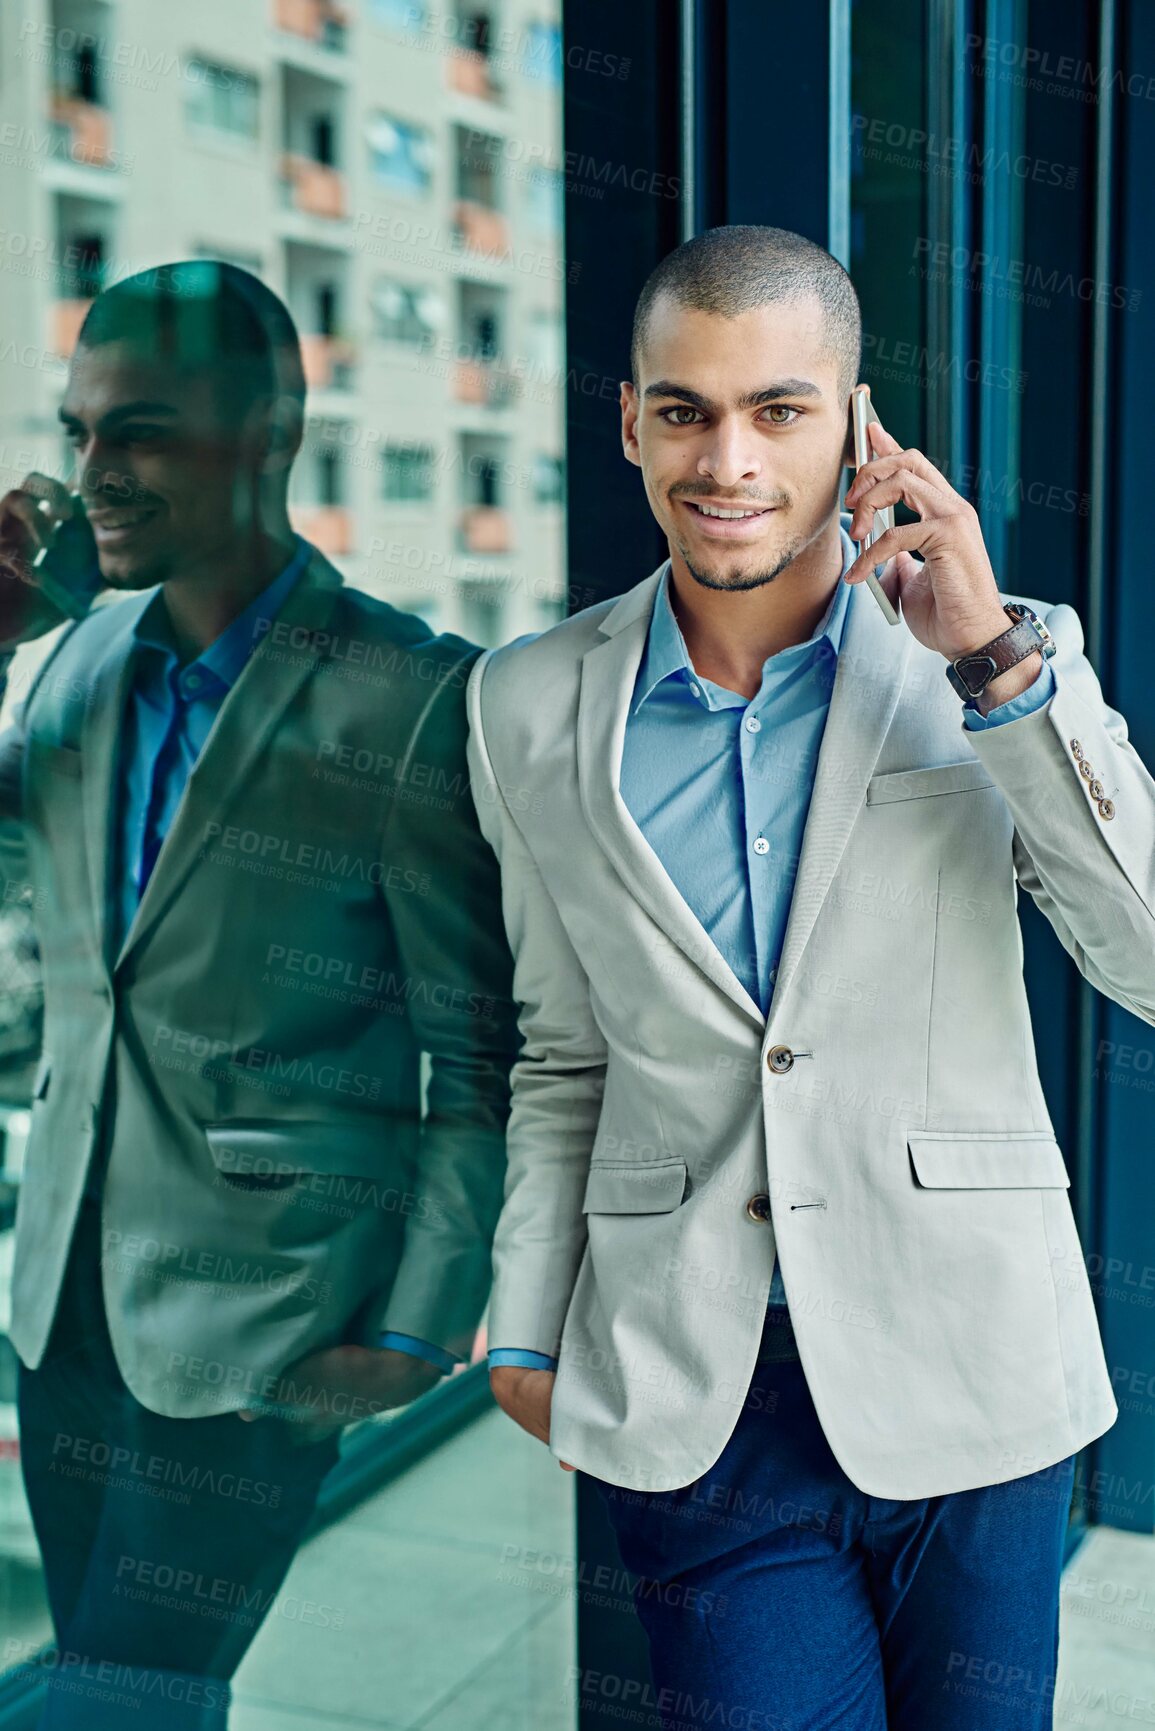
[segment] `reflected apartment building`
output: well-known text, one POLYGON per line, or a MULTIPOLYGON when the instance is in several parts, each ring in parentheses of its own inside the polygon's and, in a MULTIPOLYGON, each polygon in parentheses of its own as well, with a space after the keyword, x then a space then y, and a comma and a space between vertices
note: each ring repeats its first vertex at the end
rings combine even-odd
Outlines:
POLYGON ((95 292, 133 271, 176 257, 226 258, 256 272, 287 300, 301 334, 309 389, 308 427, 290 495, 295 523, 357 586, 487 645, 546 626, 563 613, 564 378, 560 32, 556 5, 537 0, 427 7, 418 0, 204 0, 191 10, 140 0, 27 0, 0 19, 0 74, 4 127, 0 148, 0 478, 8 488, 31 466, 66 476, 69 464, 54 419, 77 329, 95 292))

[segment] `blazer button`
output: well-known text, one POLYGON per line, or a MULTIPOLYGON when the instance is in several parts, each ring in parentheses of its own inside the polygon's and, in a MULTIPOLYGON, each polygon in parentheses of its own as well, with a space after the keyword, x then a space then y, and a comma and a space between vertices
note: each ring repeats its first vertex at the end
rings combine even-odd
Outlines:
POLYGON ((1092 766, 1088 760, 1084 758, 1080 758, 1079 763, 1079 768, 1080 772, 1085 778, 1089 779, 1093 778, 1095 773, 1092 766))
POLYGON ((1108 820, 1112 819, 1115 813, 1115 806, 1108 797, 1107 799, 1101 799, 1098 804, 1098 810, 1100 815, 1104 820, 1108 820))
POLYGON ((782 1045, 777 1045, 769 1049, 766 1061, 769 1068, 774 1074, 785 1074, 794 1066, 794 1054, 788 1046, 782 1045))
POLYGON ((1083 755, 1083 749, 1080 742, 1077 738, 1072 738, 1069 742, 1073 756, 1077 759, 1081 759, 1083 755))
POLYGON ((746 1205, 746 1213, 751 1220, 760 1223, 768 1222, 771 1218, 770 1199, 766 1193, 758 1193, 749 1199, 746 1205))
POLYGON ((1105 789, 1101 781, 1095 779, 1090 782, 1088 791, 1093 799, 1102 800, 1105 796, 1105 789))

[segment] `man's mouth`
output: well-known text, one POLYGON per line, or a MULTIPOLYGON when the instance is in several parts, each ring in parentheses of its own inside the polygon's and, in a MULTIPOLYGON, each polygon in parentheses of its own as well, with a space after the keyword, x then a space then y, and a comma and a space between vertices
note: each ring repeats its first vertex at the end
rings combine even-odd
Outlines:
POLYGON ((109 543, 125 539, 155 516, 158 508, 151 506, 134 506, 97 510, 91 510, 88 514, 88 519, 98 543, 109 543))
POLYGON ((744 534, 747 527, 757 525, 778 508, 753 505, 725 505, 682 497, 678 502, 685 505, 704 529, 708 526, 707 533, 714 536, 738 536, 744 534))
POLYGON ((762 507, 752 508, 722 508, 693 501, 686 501, 693 505, 694 509, 707 516, 724 520, 733 520, 764 515, 769 508, 762 507))

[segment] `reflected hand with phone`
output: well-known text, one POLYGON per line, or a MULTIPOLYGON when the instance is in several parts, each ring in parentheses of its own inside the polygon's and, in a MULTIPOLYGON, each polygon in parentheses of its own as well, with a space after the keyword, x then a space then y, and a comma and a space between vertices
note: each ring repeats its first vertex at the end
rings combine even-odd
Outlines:
POLYGON ((20 637, 36 609, 30 590, 44 597, 56 612, 66 618, 84 618, 101 582, 96 544, 80 500, 57 479, 32 471, 19 486, 0 497, 0 640, 12 641, 20 637))

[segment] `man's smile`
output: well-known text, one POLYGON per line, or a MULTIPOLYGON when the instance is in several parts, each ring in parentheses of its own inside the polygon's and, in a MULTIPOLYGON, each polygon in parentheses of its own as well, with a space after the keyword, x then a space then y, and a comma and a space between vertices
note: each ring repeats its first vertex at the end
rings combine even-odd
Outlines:
POLYGON ((710 538, 730 540, 748 538, 751 531, 761 526, 777 507, 681 498, 674 502, 685 507, 693 518, 697 527, 710 538))

